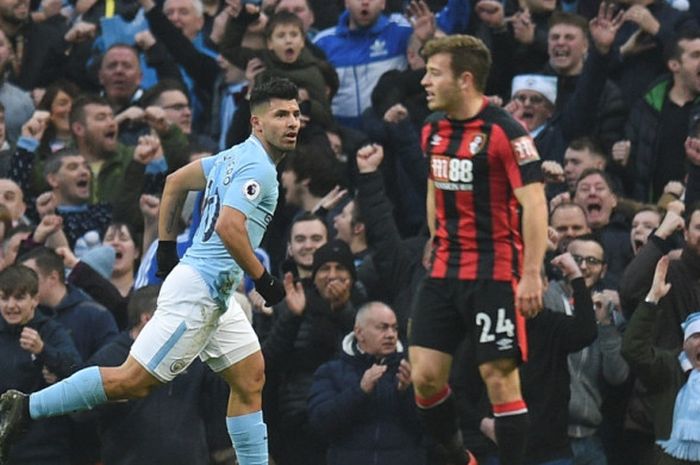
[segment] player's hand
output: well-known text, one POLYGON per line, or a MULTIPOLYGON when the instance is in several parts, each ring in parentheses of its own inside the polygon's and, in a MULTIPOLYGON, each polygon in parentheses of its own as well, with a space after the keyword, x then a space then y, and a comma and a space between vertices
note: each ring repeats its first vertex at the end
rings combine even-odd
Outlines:
POLYGON ((179 257, 177 253, 177 245, 176 241, 160 240, 157 247, 156 258, 157 256, 157 268, 156 277, 163 279, 172 271, 179 262, 179 257))
POLYGON ((519 282, 516 293, 516 305, 521 314, 527 318, 531 318, 537 315, 541 310, 543 306, 542 296, 543 294, 543 286, 541 277, 539 273, 524 273, 519 282))
POLYGON ((283 284, 280 280, 269 274, 266 269, 259 278, 254 280, 255 285, 255 289, 265 300, 265 305, 270 306, 277 304, 285 298, 285 288, 283 284))

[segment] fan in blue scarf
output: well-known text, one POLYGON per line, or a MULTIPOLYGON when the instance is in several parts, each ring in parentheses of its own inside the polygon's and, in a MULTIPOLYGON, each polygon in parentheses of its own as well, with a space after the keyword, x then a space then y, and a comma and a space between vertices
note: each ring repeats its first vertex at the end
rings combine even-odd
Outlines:
POLYGON ((690 461, 700 461, 700 312, 696 312, 689 315, 686 320, 681 326, 684 332, 684 341, 683 350, 678 357, 684 371, 691 371, 687 381, 677 394, 674 409, 672 433, 670 439, 657 442, 666 453, 678 459, 690 461))

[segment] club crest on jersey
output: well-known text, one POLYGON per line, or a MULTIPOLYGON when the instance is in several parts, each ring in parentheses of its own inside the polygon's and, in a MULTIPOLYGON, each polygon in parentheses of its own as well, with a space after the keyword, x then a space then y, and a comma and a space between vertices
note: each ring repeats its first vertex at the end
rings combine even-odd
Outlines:
POLYGON ((259 197, 261 190, 260 184, 254 180, 250 180, 245 183, 243 188, 244 194, 247 199, 252 201, 259 197))
POLYGON ((471 155, 475 155, 479 153, 484 147, 486 143, 487 139, 487 135, 484 133, 476 133, 472 138, 468 145, 471 155))
POLYGON ((431 137, 430 141, 430 145, 434 146, 438 145, 442 142, 442 138, 439 134, 435 134, 431 137))
POLYGON ((517 162, 520 166, 539 160, 539 155, 532 139, 530 136, 523 136, 511 141, 511 146, 515 155, 517 162))

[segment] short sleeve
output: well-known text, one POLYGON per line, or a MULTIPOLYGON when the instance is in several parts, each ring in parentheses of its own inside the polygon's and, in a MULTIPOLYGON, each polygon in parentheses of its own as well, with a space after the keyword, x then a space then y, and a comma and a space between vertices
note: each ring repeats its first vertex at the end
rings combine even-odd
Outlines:
POLYGON ((241 211, 247 218, 257 209, 265 199, 269 198, 270 193, 277 190, 276 173, 272 165, 264 163, 247 163, 237 170, 224 197, 223 204, 241 211))
POLYGON ((501 158, 504 165, 512 188, 516 189, 530 183, 543 182, 543 177, 541 169, 541 160, 533 139, 522 126, 509 115, 503 112, 498 122, 499 127, 503 132, 504 137, 499 138, 504 142, 497 152, 501 158))

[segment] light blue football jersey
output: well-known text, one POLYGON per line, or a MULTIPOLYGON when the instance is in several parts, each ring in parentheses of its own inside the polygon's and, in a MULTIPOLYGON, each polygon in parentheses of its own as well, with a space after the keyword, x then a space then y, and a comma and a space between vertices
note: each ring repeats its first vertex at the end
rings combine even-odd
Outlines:
POLYGON ((203 170, 207 180, 201 221, 193 239, 192 245, 186 252, 181 261, 195 268, 202 275, 208 286, 212 296, 223 309, 227 308, 229 298, 242 279, 243 270, 233 259, 215 229, 219 215, 225 206, 235 208, 246 216, 248 237, 253 248, 258 246, 271 219, 277 204, 278 188, 276 167, 257 138, 252 134, 246 141, 214 156, 201 159, 203 170))

